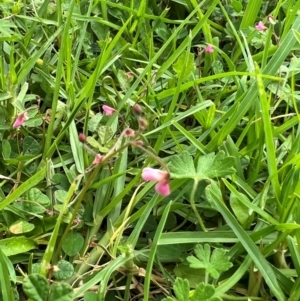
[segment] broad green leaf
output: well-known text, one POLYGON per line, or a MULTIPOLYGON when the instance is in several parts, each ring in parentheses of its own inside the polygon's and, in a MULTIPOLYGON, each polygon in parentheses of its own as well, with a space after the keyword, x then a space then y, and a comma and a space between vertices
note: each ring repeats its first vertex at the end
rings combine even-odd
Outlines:
POLYGON ((240 13, 243 8, 243 6, 241 2, 239 1, 233 0, 231 3, 232 6, 234 10, 238 13, 240 13))
POLYGON ((180 263, 175 267, 174 272, 176 276, 188 280, 191 288, 196 288, 198 284, 205 281, 205 271, 203 268, 202 270, 198 269, 194 269, 187 265, 182 263, 180 263))
POLYGON ((72 231, 68 233, 65 240, 62 245, 62 248, 65 253, 69 256, 74 256, 79 252, 82 247, 84 243, 84 239, 80 233, 72 231))
POLYGON ((84 301, 98 301, 97 294, 94 292, 86 292, 84 295, 84 301))
POLYGON ((54 194, 56 199, 57 200, 61 203, 63 203, 64 202, 67 195, 67 191, 63 190, 56 190, 54 194))
POLYGON ((153 21, 152 26, 153 27, 156 34, 164 41, 165 41, 170 37, 171 33, 167 25, 164 23, 160 21, 153 21))
POLYGON ((212 153, 199 157, 196 171, 193 160, 190 154, 186 150, 179 155, 173 157, 169 166, 171 172, 171 176, 178 179, 185 178, 192 178, 196 180, 209 179, 225 176, 231 174, 235 171, 234 166, 234 157, 225 157, 225 152, 221 151, 217 154, 212 153))
POLYGON ((37 214, 45 212, 45 211, 50 203, 50 200, 47 195, 43 194, 40 190, 36 188, 33 188, 28 191, 22 196, 23 201, 15 203, 14 206, 15 206, 25 211, 30 212, 37 214))
POLYGON ((15 28, 17 27, 12 20, 8 20, 2 19, 0 21, 0 32, 1 34, 0 41, 7 40, 16 40, 21 37, 20 36, 17 32, 11 29, 11 28, 15 28))
POLYGON ((34 229, 35 226, 31 223, 28 222, 24 220, 20 220, 14 223, 9 227, 9 231, 14 234, 20 234, 24 233, 29 232, 34 229))
POLYGON ((24 155, 37 155, 41 153, 41 147, 39 142, 34 139, 34 138, 30 136, 26 136, 23 141, 23 151, 24 155))
POLYGON ((2 141, 2 153, 3 159, 9 159, 11 154, 11 146, 8 140, 4 139, 2 141))
POLYGON ((88 122, 88 130, 94 133, 97 129, 100 122, 103 117, 103 115, 99 113, 98 113, 91 117, 91 118, 88 122))
POLYGON ((212 277, 216 279, 220 276, 219 272, 226 271, 233 265, 229 261, 229 257, 225 255, 226 251, 223 249, 217 248, 213 252, 211 256, 211 249, 209 244, 205 244, 204 247, 200 244, 196 246, 194 251, 197 257, 191 256, 187 257, 188 262, 190 263, 190 267, 198 269, 205 269, 207 273, 211 274, 212 277))
POLYGON ((22 184, 13 192, 0 203, 0 210, 1 210, 14 201, 24 193, 41 181, 44 177, 46 172, 46 168, 44 168, 30 178, 27 181, 22 184))
POLYGON ((37 246, 34 240, 31 239, 23 236, 17 236, 19 237, 14 237, 2 239, 0 241, 0 248, 2 251, 6 256, 10 256, 27 252, 33 249, 37 246))
MULTIPOLYGON (((252 216, 250 213, 250 211, 247 206, 242 203, 235 195, 231 194, 230 197, 230 205, 237 219, 243 227, 244 229, 248 229, 251 224, 252 220, 252 216)), ((245 199, 247 199, 246 196, 245 199)))
POLYGON ((104 145, 111 139, 113 135, 113 131, 111 127, 105 126, 100 126, 97 130, 97 132, 99 136, 101 144, 104 145))
POLYGON ((182 81, 186 81, 191 74, 194 70, 195 69, 194 58, 194 54, 186 51, 184 51, 178 58, 176 62, 173 64, 173 68, 179 78, 182 76, 182 81), (188 56, 187 58, 187 62, 186 60, 186 56, 188 56), (183 72, 183 76, 182 74, 183 72))
POLYGON ((71 286, 69 284, 65 283, 54 283, 51 288, 51 290, 48 301, 72 301, 73 299, 73 290, 71 286))
POLYGON ((197 176, 193 160, 191 155, 186 151, 185 151, 178 155, 173 157, 170 164, 168 166, 171 172, 173 178, 194 178, 197 176))
POLYGON ((189 293, 190 287, 189 289, 189 284, 188 280, 180 278, 176 278, 174 285, 174 290, 176 297, 178 300, 179 301, 185 301, 189 299, 189 293))
POLYGON ((99 149, 101 146, 99 142, 93 137, 88 136, 87 138, 86 136, 86 140, 88 144, 89 144, 93 147, 99 149))
POLYGON ((23 289, 25 293, 28 297, 34 301, 43 301, 47 300, 47 298, 49 290, 49 285, 47 279, 43 276, 39 274, 32 274, 28 276, 23 280, 23 289))
POLYGON ((215 155, 214 153, 211 153, 207 155, 199 157, 197 167, 197 174, 198 178, 202 179, 205 178, 213 178, 222 177, 231 174, 235 172, 235 169, 233 168, 234 164, 234 158, 232 157, 225 157, 225 152, 221 151, 215 155))
POLYGON ((60 260, 55 267, 55 271, 53 272, 53 276, 54 276, 56 280, 65 280, 69 278, 73 275, 74 271, 74 269, 73 265, 69 262, 65 260, 60 260))
POLYGON ((200 283, 195 290, 191 298, 190 297, 190 301, 222 301, 222 299, 218 297, 214 297, 213 295, 215 294, 215 289, 212 285, 201 283, 200 283))

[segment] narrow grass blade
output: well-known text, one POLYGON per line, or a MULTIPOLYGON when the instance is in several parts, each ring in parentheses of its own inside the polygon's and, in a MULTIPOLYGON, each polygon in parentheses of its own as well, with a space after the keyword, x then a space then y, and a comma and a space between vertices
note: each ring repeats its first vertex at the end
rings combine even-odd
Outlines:
POLYGON ((267 160, 269 173, 275 194, 278 200, 280 195, 280 188, 278 176, 276 157, 275 150, 273 134, 272 129, 272 125, 270 115, 270 102, 267 98, 263 81, 260 75, 259 67, 256 63, 255 65, 258 93, 260 101, 262 113, 262 118, 264 130, 266 148, 267 156, 267 160))
POLYGON ((240 29, 245 29, 249 27, 249 26, 253 26, 257 18, 257 17, 261 10, 262 0, 253 0, 248 2, 246 9, 243 15, 242 21, 240 25, 240 29))
POLYGON ((144 301, 148 301, 149 300, 150 290, 150 286, 152 271, 155 256, 156 256, 158 241, 161 235, 165 225, 169 212, 172 202, 169 202, 165 209, 158 226, 152 243, 150 252, 148 262, 146 269, 146 272, 144 286, 144 301))
POLYGON ((205 190, 211 197, 213 199, 214 205, 221 214, 226 221, 230 227, 240 240, 240 241, 263 276, 266 282, 270 288, 273 293, 279 301, 285 301, 286 299, 284 294, 270 265, 266 260, 260 251, 242 228, 237 221, 224 204, 222 199, 220 198, 221 194, 217 185, 213 182, 211 182, 211 185, 205 190))
POLYGON ((46 173, 46 169, 45 167, 42 169, 22 184, 8 196, 3 200, 0 203, 0 210, 4 209, 6 206, 15 201, 23 194, 27 191, 34 187, 45 178, 46 173))

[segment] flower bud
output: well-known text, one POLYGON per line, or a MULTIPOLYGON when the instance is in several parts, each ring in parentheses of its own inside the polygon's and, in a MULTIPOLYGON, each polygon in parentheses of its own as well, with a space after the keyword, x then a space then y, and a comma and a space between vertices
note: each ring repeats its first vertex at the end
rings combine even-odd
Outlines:
POLYGON ((162 196, 166 196, 170 195, 171 191, 170 192, 170 187, 168 182, 159 182, 155 185, 155 189, 158 194, 162 196))
POLYGON ((135 143, 136 146, 143 146, 144 144, 145 143, 141 140, 136 140, 135 143))
POLYGON ((142 108, 139 104, 135 104, 135 106, 134 104, 132 108, 133 110, 137 115, 141 115, 142 113, 142 108))
POLYGON ((170 177, 168 172, 163 170, 155 169, 147 167, 148 168, 144 168, 142 172, 142 178, 146 181, 153 181, 164 182, 168 182, 169 178, 170 177))
POLYGON ((139 126, 142 131, 147 129, 148 125, 148 123, 146 119, 140 117, 139 120, 139 126))
POLYGON ((129 128, 128 128, 124 130, 124 136, 127 137, 135 137, 135 131, 133 129, 129 128))
POLYGON ((273 25, 277 24, 276 23, 276 20, 275 19, 272 15, 268 15, 267 18, 268 22, 273 25))
POLYGON ((19 113, 16 120, 15 121, 13 125, 14 129, 15 128, 22 126, 25 121, 29 119, 28 114, 27 116, 27 112, 21 112, 23 113, 19 113))
POLYGON ((117 111, 113 108, 106 105, 103 105, 102 108, 106 116, 110 116, 115 112, 117 111))
POLYGON ((212 48, 212 44, 211 46, 210 44, 205 47, 205 52, 208 53, 213 53, 214 51, 213 46, 212 48))
POLYGON ((81 132, 78 136, 79 141, 82 143, 86 143, 86 136, 82 133, 81 132))

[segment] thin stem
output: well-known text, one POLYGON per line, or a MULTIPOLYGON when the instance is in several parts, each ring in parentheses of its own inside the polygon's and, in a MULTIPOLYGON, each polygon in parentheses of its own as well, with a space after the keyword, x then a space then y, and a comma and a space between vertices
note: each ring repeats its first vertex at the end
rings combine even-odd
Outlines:
POLYGON ((205 275, 205 284, 208 284, 209 282, 209 275, 206 270, 205 275))
POLYGON ((169 173, 169 171, 168 167, 164 161, 156 155, 144 147, 135 143, 137 141, 133 141, 129 142, 134 146, 139 148, 153 158, 169 173))
POLYGON ((195 180, 194 183, 192 191, 190 196, 190 200, 191 206, 198 220, 199 224, 201 228, 204 232, 207 232, 207 230, 204 225, 202 218, 201 218, 195 205, 195 195, 198 185, 198 180, 195 180))

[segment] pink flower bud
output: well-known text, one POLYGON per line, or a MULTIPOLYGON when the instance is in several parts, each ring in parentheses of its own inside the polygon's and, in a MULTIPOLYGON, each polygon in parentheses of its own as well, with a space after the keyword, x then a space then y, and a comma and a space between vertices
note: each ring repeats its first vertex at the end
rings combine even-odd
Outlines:
POLYGON ((142 178, 146 181, 154 181, 163 182, 167 182, 169 178, 169 176, 168 172, 157 169, 155 169, 147 167, 148 168, 144 168, 142 172, 142 178))
POLYGON ((128 128, 124 130, 124 136, 127 137, 135 137, 135 131, 133 129, 129 128, 128 128))
POLYGON ((97 154, 94 159, 92 163, 93 164, 95 165, 100 163, 103 158, 103 156, 99 154, 97 154))
POLYGON ((206 46, 205 51, 207 53, 213 53, 214 51, 213 46, 212 48, 212 44, 211 46, 210 44, 206 46))
POLYGON ((139 120, 139 125, 141 130, 143 131, 147 129, 148 125, 148 123, 146 119, 140 117, 139 120))
POLYGON ((142 174, 142 178, 146 181, 157 181, 157 184, 155 185, 155 189, 157 193, 163 196, 167 196, 170 194, 169 179, 170 176, 168 172, 160 170, 147 167, 143 169, 142 174))
POLYGON ((110 116, 115 112, 117 111, 113 108, 106 105, 103 105, 102 108, 105 113, 106 116, 110 116))
POLYGON ((22 126, 25 121, 29 119, 29 118, 26 112, 21 112, 23 113, 19 113, 16 120, 15 121, 13 125, 14 129, 15 128, 22 126))
POLYGON ((86 143, 86 136, 82 133, 81 132, 78 136, 79 141, 82 143, 86 143))
POLYGON ((145 143, 141 140, 136 140, 135 143, 135 145, 139 146, 143 146, 144 144, 145 143))
POLYGON ((142 113, 142 108, 139 104, 135 104, 135 106, 134 104, 132 108, 133 110, 137 115, 141 115, 142 113))
POLYGON ((264 31, 268 29, 268 27, 266 27, 262 21, 259 21, 257 25, 255 27, 256 30, 260 31, 264 31))
POLYGON ((155 185, 155 189, 158 194, 162 196, 166 196, 170 195, 171 191, 170 192, 170 187, 168 182, 159 182, 155 185))

